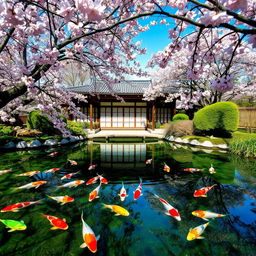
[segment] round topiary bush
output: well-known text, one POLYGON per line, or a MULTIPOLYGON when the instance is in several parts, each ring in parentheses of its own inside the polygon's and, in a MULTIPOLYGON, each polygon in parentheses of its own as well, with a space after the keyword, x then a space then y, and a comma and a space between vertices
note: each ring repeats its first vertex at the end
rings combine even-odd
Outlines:
POLYGON ((173 116, 173 121, 182 120, 189 120, 189 119, 188 115, 180 113, 181 114, 177 114, 173 116))
POLYGON ((239 116, 238 106, 231 102, 219 102, 205 107, 196 112, 193 121, 195 128, 196 134, 201 135, 211 135, 223 137, 230 137, 230 133, 237 130, 238 126, 239 116))

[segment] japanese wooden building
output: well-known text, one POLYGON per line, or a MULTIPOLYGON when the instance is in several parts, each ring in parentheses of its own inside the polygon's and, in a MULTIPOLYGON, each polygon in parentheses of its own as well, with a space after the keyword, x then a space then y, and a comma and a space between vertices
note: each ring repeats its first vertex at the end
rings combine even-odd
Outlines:
POLYGON ((159 98, 154 101, 147 101, 143 100, 144 89, 150 86, 152 80, 127 80, 114 84, 111 89, 105 82, 99 80, 85 86, 70 87, 69 90, 73 92, 80 93, 87 96, 88 103, 80 106, 82 111, 86 116, 86 118, 82 120, 77 118, 76 121, 83 122, 90 122, 90 129, 96 128, 107 129, 144 129, 148 128, 155 129, 156 121, 162 124, 171 121, 175 111, 175 102, 165 103, 163 99, 159 98), (115 95, 119 95, 123 100, 118 99, 115 95))

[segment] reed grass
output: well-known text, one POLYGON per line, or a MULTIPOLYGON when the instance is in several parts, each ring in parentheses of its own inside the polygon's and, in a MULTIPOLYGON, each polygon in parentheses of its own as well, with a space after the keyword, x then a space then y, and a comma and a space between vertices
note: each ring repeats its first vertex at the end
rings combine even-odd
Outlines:
POLYGON ((252 157, 256 158, 256 138, 251 138, 249 139, 242 139, 244 140, 238 139, 234 140, 230 142, 229 147, 230 151, 235 154, 246 157, 252 157))

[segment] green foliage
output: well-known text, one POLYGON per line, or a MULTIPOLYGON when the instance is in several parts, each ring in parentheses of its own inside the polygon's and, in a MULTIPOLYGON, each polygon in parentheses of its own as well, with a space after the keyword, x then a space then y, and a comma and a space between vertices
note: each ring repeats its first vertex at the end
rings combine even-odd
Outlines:
POLYGON ((13 127, 11 126, 6 126, 2 124, 0 124, 0 136, 9 136, 13 134, 13 127))
POLYGON ((156 122, 155 124, 155 128, 158 129, 161 127, 161 123, 160 122, 156 122))
POLYGON ((84 124, 86 123, 80 123, 73 121, 68 120, 67 123, 67 127, 73 135, 84 135, 86 134, 84 130, 86 125, 84 124))
POLYGON ((189 119, 188 115, 180 113, 181 114, 177 114, 173 116, 173 121, 182 120, 189 120, 189 119))
POLYGON ((231 142, 229 146, 231 152, 238 155, 245 157, 256 157, 256 138, 249 138, 251 139, 247 139, 241 140, 243 139, 237 139, 231 142))
POLYGON ((195 115, 193 121, 197 134, 207 135, 211 135, 223 137, 229 137, 231 132, 236 131, 238 127, 239 113, 237 105, 231 102, 220 102, 207 106, 199 110, 195 115))

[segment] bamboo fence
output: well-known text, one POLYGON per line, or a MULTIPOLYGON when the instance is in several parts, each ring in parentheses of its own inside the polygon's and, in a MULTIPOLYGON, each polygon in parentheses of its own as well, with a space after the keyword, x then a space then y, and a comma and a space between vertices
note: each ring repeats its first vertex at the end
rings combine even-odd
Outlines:
POLYGON ((239 111, 240 115, 239 120, 239 127, 244 127, 248 129, 256 128, 256 107, 239 107, 239 111))

